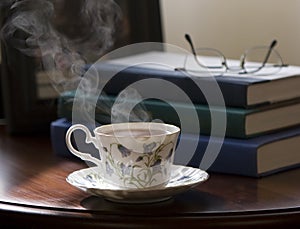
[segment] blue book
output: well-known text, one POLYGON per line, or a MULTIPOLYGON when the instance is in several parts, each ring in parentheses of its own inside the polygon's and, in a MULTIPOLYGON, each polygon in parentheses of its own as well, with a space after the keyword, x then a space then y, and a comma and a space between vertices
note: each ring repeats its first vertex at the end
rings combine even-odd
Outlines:
MULTIPOLYGON (((96 68, 101 79, 105 84, 104 89, 105 93, 115 95, 130 85, 141 80, 152 78, 157 79, 163 79, 177 86, 185 92, 195 104, 207 104, 206 97, 196 84, 200 84, 202 88, 207 88, 214 91, 216 81, 221 90, 226 106, 241 107, 252 107, 264 104, 270 104, 300 97, 300 67, 292 66, 283 68, 277 73, 271 76, 237 75, 227 73, 226 76, 205 77, 189 76, 186 73, 172 69, 173 66, 183 67, 184 57, 182 61, 182 55, 163 52, 150 52, 121 58, 111 61, 98 63, 92 66, 96 68), (162 68, 144 65, 136 65, 140 60, 140 63, 147 62, 159 63, 164 60, 162 64, 170 62, 171 68, 162 68), (110 72, 115 76, 106 83, 106 79, 110 78, 110 72)), ((182 97, 168 92, 159 81, 157 85, 144 85, 150 90, 143 90, 143 95, 147 97, 149 96, 158 95, 162 98, 168 101, 181 102, 182 97)), ((210 105, 220 105, 219 98, 214 101, 210 101, 210 105)))
MULTIPOLYGON (((50 132, 50 133, 52 148, 55 154, 62 157, 71 158, 76 158, 68 149, 66 145, 65 140, 66 133, 69 128, 72 124, 72 123, 65 118, 61 118, 57 120, 52 122, 51 121, 50 132)), ((72 140, 73 145, 75 143, 73 139, 72 140)))
MULTIPOLYGON (((72 123, 65 118, 61 118, 51 122, 50 131, 51 142, 53 151, 56 155, 67 158, 74 159, 78 159, 77 157, 70 152, 66 145, 65 140, 66 133, 69 128, 72 124, 72 123)), ((83 147, 80 148, 80 149, 90 153, 92 155, 96 157, 100 156, 99 155, 97 151, 93 145, 91 144, 85 144, 85 135, 83 132, 79 131, 77 132, 76 133, 76 142, 73 137, 73 135, 71 141, 75 148, 76 148, 76 143, 83 147)))
MULTIPOLYGON (((220 151, 216 159, 208 171, 249 176, 254 177, 261 177, 273 174, 278 172, 283 171, 300 166, 300 127, 295 127, 286 130, 253 138, 247 139, 225 138, 220 151)), ((191 161, 191 166, 198 166, 202 159, 210 137, 208 136, 201 135, 196 153, 191 161)), ((180 137, 185 142, 187 146, 198 140, 193 134, 186 134, 180 137)), ((222 140, 217 137, 212 137, 212 144, 217 144, 222 140)))
MULTIPOLYGON (((225 138, 220 151, 216 159, 206 171, 212 172, 234 174, 255 177, 261 177, 273 174, 278 172, 283 171, 300 166, 300 155, 299 151, 300 145, 300 126, 282 131, 249 139, 245 139, 225 138)), ((221 139, 217 137, 212 137, 201 135, 200 138, 196 135, 183 133, 180 137, 180 140, 185 147, 181 152, 177 150, 175 154, 182 155, 194 149, 191 149, 193 145, 197 145, 196 150, 194 155, 188 163, 189 166, 198 167, 201 163, 209 140, 211 139, 212 144, 220 144, 221 139)), ((51 122, 51 139, 54 152, 59 156, 76 158, 68 150, 65 143, 65 134, 67 130, 71 125, 71 122, 64 118, 51 122)), ((96 149, 87 148, 85 152, 90 152, 95 155, 97 155, 96 149)), ((176 163, 181 164, 180 160, 175 160, 176 163)), ((81 139, 85 139, 83 135, 81 139)))

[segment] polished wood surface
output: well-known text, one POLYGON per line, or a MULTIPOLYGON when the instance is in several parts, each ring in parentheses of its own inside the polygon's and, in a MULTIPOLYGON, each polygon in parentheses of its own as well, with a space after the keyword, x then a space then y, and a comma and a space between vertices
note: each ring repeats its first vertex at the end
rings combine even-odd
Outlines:
POLYGON ((0 129, 0 228, 16 226, 23 228, 50 228, 67 226, 74 228, 125 228, 178 228, 182 227, 197 228, 249 228, 259 225, 264 228, 279 226, 300 226, 300 168, 260 179, 218 174, 211 174, 208 181, 185 193, 180 194, 165 202, 150 204, 120 204, 107 201, 99 197, 91 196, 69 185, 65 180, 69 173, 88 166, 81 162, 58 157, 53 154, 49 136, 11 136, 6 134, 3 125, 0 129))

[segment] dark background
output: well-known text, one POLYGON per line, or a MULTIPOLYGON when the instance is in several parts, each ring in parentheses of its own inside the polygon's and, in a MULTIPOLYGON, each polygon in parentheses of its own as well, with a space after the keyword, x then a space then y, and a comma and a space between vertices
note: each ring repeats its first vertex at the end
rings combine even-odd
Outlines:
MULTIPOLYGON (((37 98, 37 94, 35 78, 35 70, 39 61, 35 58, 30 57, 25 55, 2 41, 1 44, 2 52, 2 56, 0 88, 0 118, 4 116, 7 124, 7 131, 12 134, 29 133, 49 133, 50 123, 57 118, 56 99, 42 100, 37 98)), ((113 49, 129 44, 140 42, 163 42, 161 27, 161 21, 159 4, 159 0, 118 0, 116 1, 122 9, 123 16, 115 37, 116 41, 113 49)), ((7 9, 2 9, 1 16, 4 22, 7 13, 7 9)), ((72 1, 72 5, 67 6, 72 13, 72 6, 77 1, 72 1)))

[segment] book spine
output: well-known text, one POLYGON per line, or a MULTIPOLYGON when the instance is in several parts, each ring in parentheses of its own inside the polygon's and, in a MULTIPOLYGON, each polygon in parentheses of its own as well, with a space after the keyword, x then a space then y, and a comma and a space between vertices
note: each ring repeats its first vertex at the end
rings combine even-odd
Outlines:
MULTIPOLYGON (((183 115, 182 120, 178 117, 176 112, 167 104, 162 102, 156 101, 155 102, 146 100, 143 104, 151 115, 153 119, 160 119, 164 122, 179 126, 184 122, 186 130, 192 133, 195 128, 195 123, 192 122, 193 120, 189 118, 192 109, 196 110, 200 125, 200 133, 206 135, 210 135, 211 131, 211 122, 212 124, 211 116, 211 112, 215 112, 216 116, 223 115, 225 114, 227 118, 226 129, 225 135, 228 137, 245 138, 247 137, 245 129, 245 125, 246 115, 244 112, 236 112, 233 110, 227 109, 227 110, 215 108, 211 108, 210 110, 208 106, 203 105, 195 105, 194 107, 182 105, 174 105, 174 110, 175 108, 178 112, 183 115)), ((225 133, 218 132, 218 130, 214 132, 216 136, 221 136, 225 133)))
POLYGON ((227 107, 231 107, 248 108, 253 107, 253 104, 252 106, 248 105, 248 98, 247 100, 248 92, 248 86, 250 85, 243 83, 231 83, 227 81, 226 82, 219 80, 217 80, 219 86, 223 96, 225 104, 227 107))
MULTIPOLYGON (((149 116, 151 120, 159 119, 166 123, 181 126, 183 122, 185 125, 185 129, 191 133, 195 133, 195 123, 193 123, 193 119, 190 118, 190 114, 192 109, 196 110, 199 121, 200 127, 200 133, 206 135, 210 135, 211 131, 211 111, 208 106, 204 105, 195 105, 194 107, 190 106, 184 104, 174 103, 174 107, 162 101, 156 100, 145 100, 141 103, 146 109, 149 116), (181 113, 182 117, 178 117, 177 113, 181 113)), ((240 109, 227 109, 227 110, 215 108, 211 108, 215 113, 216 111, 216 116, 225 114, 227 119, 225 136, 230 137, 241 138, 245 138, 249 137, 246 133, 245 126, 246 114, 245 112, 237 111, 240 109)), ((72 96, 66 96, 64 97, 60 97, 58 104, 58 116, 66 118, 71 120, 72 116, 72 111, 78 109, 75 107, 73 108, 73 102, 72 96)), ((96 108, 95 115, 96 121, 103 124, 107 124, 111 122, 110 115, 106 114, 102 111, 96 108)), ((109 101, 113 101, 115 99, 112 97, 102 97, 102 99, 109 101)), ((218 132, 216 129, 215 131, 216 136, 221 136, 225 133, 218 132)), ((108 109, 111 110, 110 106, 108 109)))
POLYGON ((52 148, 54 153, 59 156, 69 158, 75 158, 75 156, 69 151, 65 142, 65 139, 66 133, 68 129, 72 124, 64 118, 63 118, 52 122, 50 126, 50 133, 52 148))

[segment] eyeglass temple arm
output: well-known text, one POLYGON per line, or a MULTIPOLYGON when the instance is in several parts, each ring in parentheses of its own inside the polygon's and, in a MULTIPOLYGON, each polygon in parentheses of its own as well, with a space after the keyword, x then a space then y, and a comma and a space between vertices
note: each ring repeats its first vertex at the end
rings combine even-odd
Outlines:
POLYGON ((194 56, 195 60, 199 66, 200 65, 202 67, 206 67, 200 63, 197 57, 196 51, 193 44, 191 37, 189 34, 185 34, 185 38, 189 44, 191 48, 191 50, 194 56))
POLYGON ((191 48, 191 50, 194 56, 195 55, 196 57, 196 52, 191 38, 189 34, 185 34, 185 38, 189 44, 191 48))
MULTIPOLYGON (((277 44, 277 40, 275 38, 271 43, 269 47, 268 51, 263 62, 262 63, 261 67, 259 69, 263 68, 267 62, 273 49, 276 45, 277 44)), ((241 66, 243 68, 244 68, 245 60, 246 55, 244 55, 241 61, 240 67, 241 66)))
MULTIPOLYGON (((271 52, 276 45, 277 44, 277 40, 274 39, 271 43, 269 47, 269 49, 265 59, 262 65, 262 67, 264 67, 268 60, 271 53, 271 52)), ((281 63, 280 67, 288 67, 289 65, 284 63, 282 60, 280 54, 279 57, 281 59, 282 65, 281 63)))
MULTIPOLYGON (((270 45, 270 47, 267 54, 263 64, 265 65, 268 60, 271 53, 271 52, 276 45, 277 44, 277 40, 273 40, 270 45)), ((281 67, 286 67, 290 65, 286 64, 282 61, 281 56, 279 56, 281 60, 282 64, 281 67)))
POLYGON ((269 47, 268 51, 264 60, 262 64, 262 66, 266 66, 265 65, 267 62, 273 49, 276 45, 277 44, 277 40, 274 39, 271 43, 269 47))

